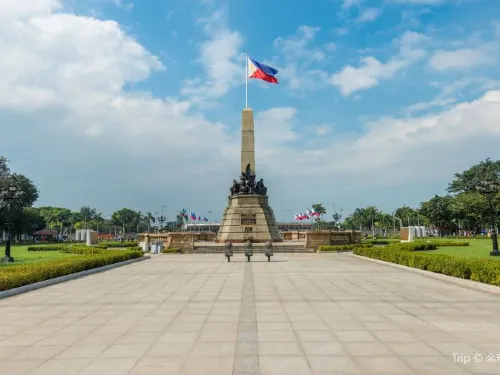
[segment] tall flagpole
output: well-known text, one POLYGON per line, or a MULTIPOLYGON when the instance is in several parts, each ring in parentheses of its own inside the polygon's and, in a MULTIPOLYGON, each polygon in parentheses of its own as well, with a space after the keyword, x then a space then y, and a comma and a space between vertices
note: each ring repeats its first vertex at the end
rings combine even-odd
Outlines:
POLYGON ((245 96, 246 104, 245 108, 248 108, 248 53, 246 53, 246 67, 245 72, 246 82, 245 89, 246 87, 245 96))

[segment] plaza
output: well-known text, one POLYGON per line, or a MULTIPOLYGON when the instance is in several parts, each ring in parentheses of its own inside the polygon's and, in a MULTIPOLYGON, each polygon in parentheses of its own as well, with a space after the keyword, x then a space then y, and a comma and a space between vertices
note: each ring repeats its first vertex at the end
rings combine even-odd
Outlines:
POLYGON ((74 374, 89 375, 236 375, 417 374, 500 374, 500 362, 496 357, 500 350, 500 295, 467 288, 392 266, 373 262, 348 254, 320 254, 276 254, 270 264, 261 253, 249 263, 238 253, 229 264, 221 254, 165 255, 1 300, 0 305, 0 373, 8 375, 74 374))

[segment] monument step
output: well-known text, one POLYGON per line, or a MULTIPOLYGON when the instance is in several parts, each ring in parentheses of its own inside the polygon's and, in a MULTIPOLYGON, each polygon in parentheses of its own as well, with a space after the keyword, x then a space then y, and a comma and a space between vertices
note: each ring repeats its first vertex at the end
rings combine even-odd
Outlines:
MULTIPOLYGON (((308 249, 304 247, 294 246, 280 246, 273 249, 274 253, 310 253, 314 252, 314 249, 308 249)), ((225 253, 225 246, 214 246, 206 247, 202 246, 198 247, 195 246, 194 253, 225 253)), ((266 250, 262 247, 254 247, 253 250, 255 254, 264 254, 266 250)), ((244 248, 239 246, 237 247, 235 246, 232 251, 236 254, 240 254, 244 253, 244 248)))

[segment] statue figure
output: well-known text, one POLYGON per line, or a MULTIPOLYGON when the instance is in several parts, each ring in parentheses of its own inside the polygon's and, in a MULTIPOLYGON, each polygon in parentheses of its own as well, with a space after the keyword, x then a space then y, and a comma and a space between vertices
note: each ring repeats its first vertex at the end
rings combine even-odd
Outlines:
POLYGON ((255 188, 257 194, 262 195, 266 195, 267 193, 267 189, 264 184, 263 181, 263 179, 261 179, 257 182, 256 186, 256 190, 255 188))
POLYGON ((240 189, 240 184, 235 180, 233 180, 233 183, 231 187, 230 188, 231 195, 235 195, 239 193, 240 189))
POLYGON ((225 245, 225 255, 227 258, 229 263, 230 261, 231 255, 232 257, 234 253, 233 249, 233 245, 232 243, 228 241, 225 245))
POLYGON ((247 256, 247 260, 248 262, 250 261, 250 257, 253 256, 253 247, 251 241, 248 240, 245 245, 245 249, 244 250, 246 258, 247 256))
POLYGON ((270 257, 273 256, 274 252, 273 251, 273 245, 271 241, 267 241, 265 244, 265 254, 268 259, 268 263, 270 261, 270 257))

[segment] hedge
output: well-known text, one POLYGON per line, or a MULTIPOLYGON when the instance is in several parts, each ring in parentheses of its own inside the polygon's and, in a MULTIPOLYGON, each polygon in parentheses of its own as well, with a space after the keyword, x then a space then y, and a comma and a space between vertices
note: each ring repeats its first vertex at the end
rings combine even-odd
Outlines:
POLYGON ((448 241, 432 240, 430 243, 434 244, 438 247, 463 247, 470 246, 470 243, 468 242, 448 241))
POLYGON ((335 251, 350 251, 356 248, 369 248, 374 246, 371 244, 345 244, 343 245, 322 245, 318 246, 318 251, 330 252, 335 251))
POLYGON ((385 247, 386 248, 394 250, 401 250, 413 252, 416 251, 420 251, 435 250, 437 249, 437 245, 435 243, 431 242, 412 242, 408 243, 401 243, 393 244, 389 246, 385 247))
POLYGON ((66 246, 31 246, 27 248, 27 251, 60 251, 66 248, 66 246))
POLYGON ((97 247, 104 248, 134 248, 139 246, 139 244, 137 241, 133 241, 115 242, 110 241, 108 242, 100 242, 97 246, 97 247))
POLYGON ((182 253, 182 251, 180 249, 176 248, 165 248, 161 250, 162 255, 163 254, 172 253, 182 253))
POLYGON ((373 240, 366 240, 362 242, 364 243, 376 245, 388 245, 401 242, 400 241, 400 239, 384 239, 380 240, 376 239, 371 239, 373 240))
POLYGON ((0 268, 0 291, 6 290, 62 276, 128 260, 142 257, 144 253, 136 251, 102 251, 101 253, 86 255, 78 255, 74 257, 58 259, 49 261, 15 265, 0 268))
POLYGON ((500 286, 500 262, 495 260, 481 259, 474 259, 455 257, 449 255, 439 254, 420 253, 394 247, 375 247, 373 248, 357 248, 353 250, 354 254, 367 257, 429 271, 446 275, 480 282, 493 285, 500 286))

